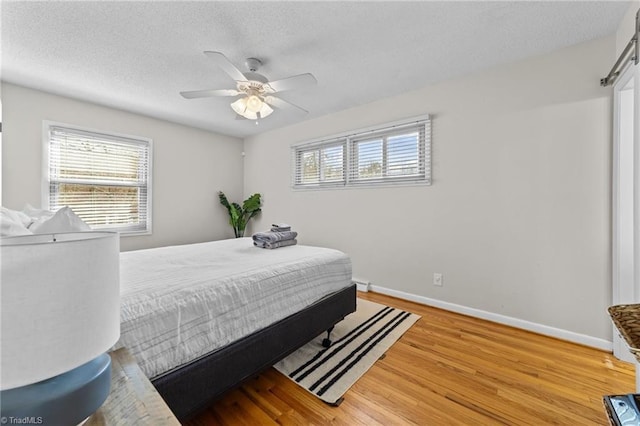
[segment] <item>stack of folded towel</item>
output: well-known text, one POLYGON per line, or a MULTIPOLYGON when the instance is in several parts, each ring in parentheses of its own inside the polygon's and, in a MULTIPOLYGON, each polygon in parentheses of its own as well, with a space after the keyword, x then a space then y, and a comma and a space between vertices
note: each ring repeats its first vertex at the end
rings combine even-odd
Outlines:
POLYGON ((297 232, 291 230, 291 226, 286 224, 281 223, 279 224, 273 224, 269 232, 258 232, 252 235, 254 245, 261 248, 273 249, 297 244, 297 232))

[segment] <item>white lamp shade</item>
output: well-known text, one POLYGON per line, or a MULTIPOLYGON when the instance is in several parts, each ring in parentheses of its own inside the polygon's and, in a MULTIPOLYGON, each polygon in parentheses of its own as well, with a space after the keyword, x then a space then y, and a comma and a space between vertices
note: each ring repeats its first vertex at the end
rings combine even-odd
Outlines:
POLYGON ((262 101, 259 97, 255 95, 251 95, 246 98, 246 106, 248 110, 254 113, 256 113, 260 111, 263 105, 262 101))
POLYGON ((245 117, 245 113, 248 112, 247 107, 247 101, 246 97, 243 97, 231 103, 231 108, 238 114, 245 117))
POLYGON ((260 117, 263 118, 264 118, 270 115, 273 111, 273 109, 265 102, 264 102, 259 112, 260 112, 260 117))
POLYGON ((5 390, 38 382, 72 370, 104 353, 116 343, 120 334, 119 259, 119 235, 112 232, 82 232, 20 236, 0 239, 1 290, 0 389, 5 390))
POLYGON ((258 113, 260 114, 259 118, 264 118, 270 115, 274 111, 267 103, 262 101, 259 97, 255 95, 241 98, 231 103, 231 108, 238 114, 250 120, 258 120, 258 113))

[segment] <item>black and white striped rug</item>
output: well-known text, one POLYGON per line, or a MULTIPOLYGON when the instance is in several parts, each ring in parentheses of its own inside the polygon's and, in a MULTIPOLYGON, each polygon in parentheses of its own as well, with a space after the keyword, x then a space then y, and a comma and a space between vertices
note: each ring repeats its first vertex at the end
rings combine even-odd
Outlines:
POLYGON ((275 365, 276 369, 325 402, 336 405, 340 403, 344 394, 421 316, 365 300, 357 299, 357 310, 337 324, 331 334, 332 345, 328 348, 322 347, 322 341, 326 336, 326 332, 275 365))

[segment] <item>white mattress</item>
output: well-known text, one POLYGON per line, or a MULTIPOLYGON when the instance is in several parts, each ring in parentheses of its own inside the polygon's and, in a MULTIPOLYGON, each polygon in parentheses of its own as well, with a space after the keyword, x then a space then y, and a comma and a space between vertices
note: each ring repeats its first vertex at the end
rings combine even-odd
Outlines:
POLYGON ((127 347, 147 376, 153 378, 265 327, 307 307, 325 296, 350 285, 351 279, 351 263, 348 256, 338 250, 298 245, 271 250, 254 247, 250 238, 241 238, 206 243, 158 248, 121 253, 121 337, 116 347, 127 347))

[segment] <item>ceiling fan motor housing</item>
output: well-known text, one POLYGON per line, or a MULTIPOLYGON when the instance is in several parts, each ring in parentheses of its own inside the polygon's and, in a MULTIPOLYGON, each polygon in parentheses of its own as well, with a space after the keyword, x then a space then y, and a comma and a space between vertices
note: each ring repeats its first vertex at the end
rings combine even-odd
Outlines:
POLYGON ((257 90, 262 90, 262 85, 268 82, 267 78, 261 74, 255 72, 261 67, 262 63, 259 59, 255 58, 247 58, 245 63, 250 72, 242 73, 246 78, 249 84, 250 88, 257 90))
POLYGON ((259 59, 255 58, 247 58, 245 62, 245 64, 249 70, 249 71, 254 72, 258 70, 262 65, 262 63, 259 59))

